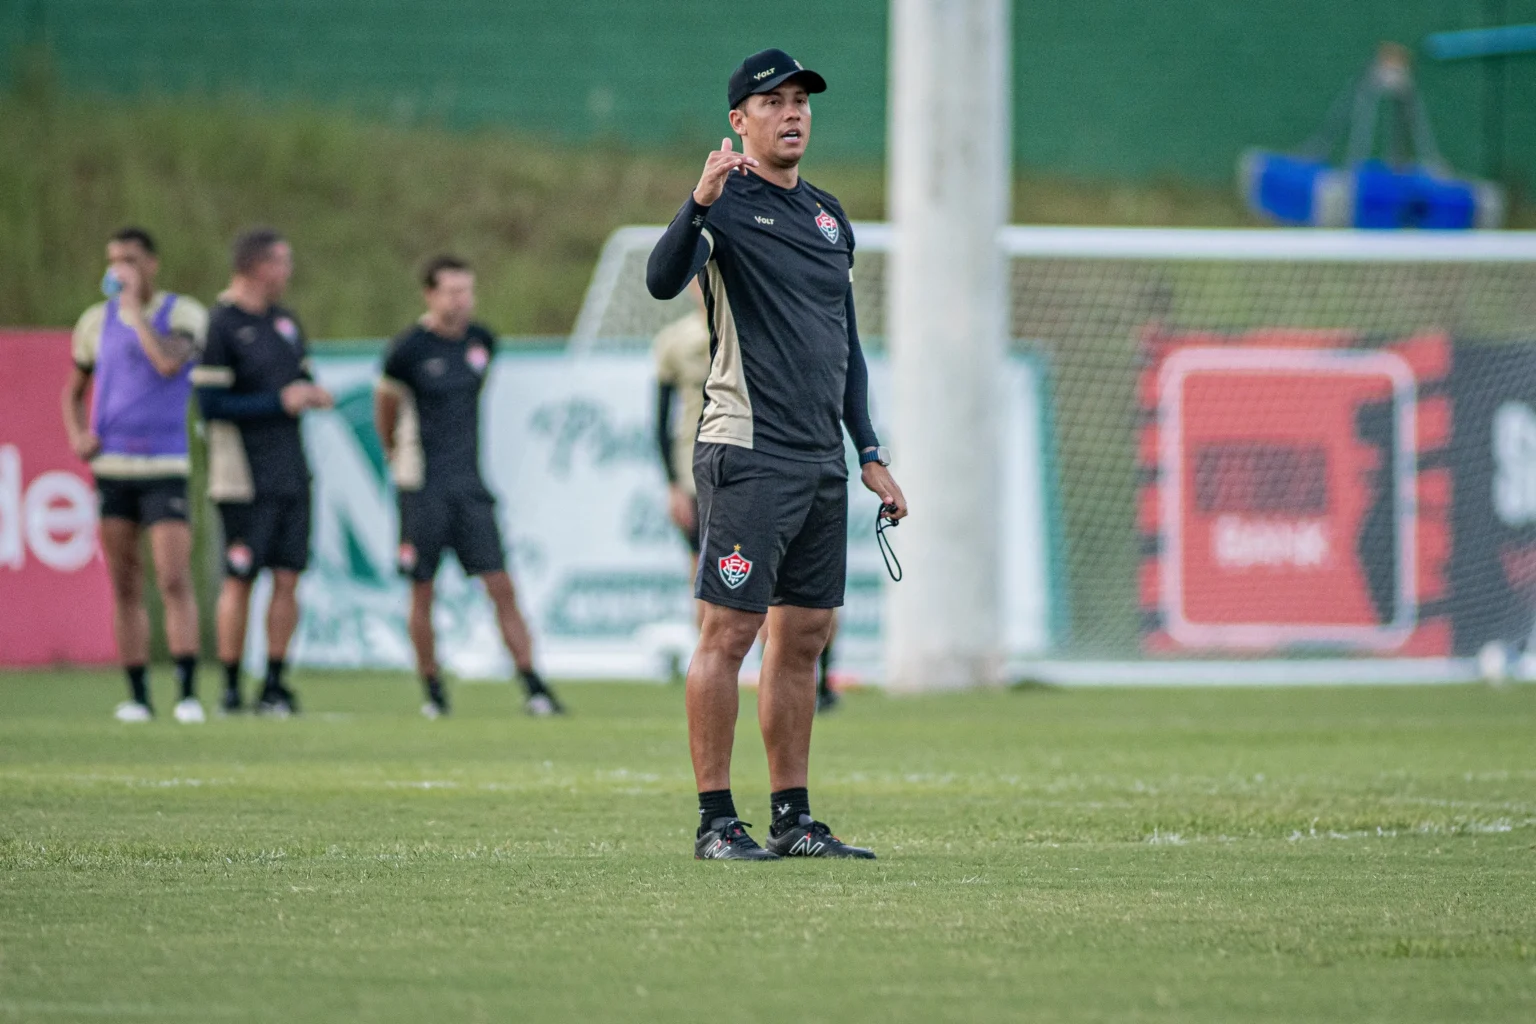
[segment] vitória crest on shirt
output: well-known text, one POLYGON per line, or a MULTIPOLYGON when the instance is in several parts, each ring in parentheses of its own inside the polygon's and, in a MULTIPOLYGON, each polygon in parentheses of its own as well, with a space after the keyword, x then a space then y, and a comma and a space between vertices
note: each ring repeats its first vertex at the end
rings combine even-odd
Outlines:
POLYGON ((815 220, 817 226, 829 242, 836 243, 839 236, 839 225, 835 218, 822 209, 818 214, 815 220))

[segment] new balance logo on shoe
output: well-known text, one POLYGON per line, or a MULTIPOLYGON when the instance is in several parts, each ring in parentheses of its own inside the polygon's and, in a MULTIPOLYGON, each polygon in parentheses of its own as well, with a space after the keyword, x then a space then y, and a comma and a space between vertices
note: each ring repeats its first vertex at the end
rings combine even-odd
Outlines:
POLYGON ((794 856, 817 856, 826 845, 823 841, 813 841, 811 835, 807 834, 801 836, 791 848, 789 855, 794 856))

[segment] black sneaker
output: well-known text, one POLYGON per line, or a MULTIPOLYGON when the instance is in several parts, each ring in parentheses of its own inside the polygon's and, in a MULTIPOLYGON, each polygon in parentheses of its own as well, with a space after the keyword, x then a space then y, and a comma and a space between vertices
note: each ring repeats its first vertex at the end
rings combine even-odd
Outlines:
POLYGON ((269 688, 264 691, 255 706, 255 713, 261 716, 285 719, 296 713, 296 708, 288 699, 289 695, 281 688, 269 688))
POLYGON ((239 714, 245 710, 239 689, 230 689, 226 688, 219 706, 220 713, 226 715, 239 714))
POLYGON ((695 847, 695 858, 700 860, 715 859, 769 860, 779 859, 778 855, 760 846, 745 830, 750 825, 734 817, 720 817, 712 820, 709 828, 697 837, 695 847))
POLYGON ((427 685, 426 701, 421 708, 422 715, 430 720, 434 720, 447 715, 449 711, 449 705, 446 695, 446 691, 440 681, 427 685))
POLYGON ((832 835, 828 826, 811 818, 809 814, 800 814, 796 824, 790 825, 781 832, 771 832, 767 849, 782 857, 821 857, 875 859, 875 853, 868 849, 848 845, 832 835))
POLYGON ((300 709, 296 693, 284 684, 279 683, 277 689, 278 693, 282 702, 287 705, 290 714, 298 714, 300 709))
POLYGON ((566 715, 566 710, 553 691, 546 686, 530 694, 525 701, 524 709, 527 714, 533 717, 548 717, 566 715))

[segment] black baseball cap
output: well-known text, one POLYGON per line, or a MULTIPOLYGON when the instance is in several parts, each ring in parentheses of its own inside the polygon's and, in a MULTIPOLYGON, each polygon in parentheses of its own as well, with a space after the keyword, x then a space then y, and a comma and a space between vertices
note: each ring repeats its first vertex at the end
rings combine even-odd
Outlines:
POLYGON ((729 107, 733 109, 750 95, 770 92, 791 77, 799 77, 808 93, 820 93, 826 91, 826 83, 821 75, 804 67, 781 49, 767 49, 747 57, 730 76, 728 90, 729 107))

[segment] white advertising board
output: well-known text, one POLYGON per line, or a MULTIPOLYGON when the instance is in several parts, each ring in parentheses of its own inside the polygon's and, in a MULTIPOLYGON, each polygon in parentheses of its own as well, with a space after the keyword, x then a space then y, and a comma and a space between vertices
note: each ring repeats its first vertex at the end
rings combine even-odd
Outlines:
MULTIPOLYGON (((499 500, 499 516, 523 610, 533 630, 540 667, 553 678, 664 679, 686 662, 695 640, 686 546, 666 516, 666 489, 653 434, 655 389, 652 363, 644 353, 577 355, 549 351, 503 353, 494 363, 482 406, 484 477, 499 500)), ((289 657, 297 664, 313 667, 408 669, 414 664, 406 631, 407 588, 395 570, 398 522, 395 500, 371 424, 372 390, 380 362, 376 350, 316 355, 315 374, 338 397, 335 411, 308 414, 303 430, 314 476, 312 559, 300 587, 301 622, 289 657)), ((1039 655, 1047 650, 1053 617, 1047 436, 1043 380, 1034 360, 1010 362, 1003 493, 1008 531, 999 556, 1005 559, 1007 644, 1013 656, 1039 655)), ((873 537, 877 500, 860 486, 856 468, 850 472, 849 583, 836 649, 838 668, 872 683, 878 670, 882 587, 923 585, 921 579, 889 582, 873 537)), ((450 556, 438 578, 438 657, 446 671, 460 678, 509 678, 512 667, 497 635, 487 599, 450 556)), ((878 428, 887 389, 887 367, 878 359, 870 361, 872 402, 878 428)), ((253 614, 246 658, 255 666, 265 658, 260 614, 253 614)), ((922 495, 907 495, 916 515, 921 515, 922 495)), ((889 534, 900 553, 900 529, 889 534)))

